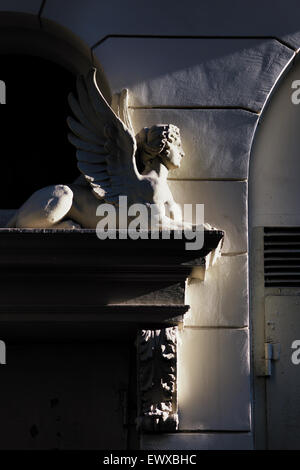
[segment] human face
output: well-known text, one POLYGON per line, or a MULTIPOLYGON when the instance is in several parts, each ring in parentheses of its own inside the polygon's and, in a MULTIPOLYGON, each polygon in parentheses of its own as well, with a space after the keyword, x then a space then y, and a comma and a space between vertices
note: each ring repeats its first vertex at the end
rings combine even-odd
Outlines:
POLYGON ((168 160, 167 164, 169 169, 175 169, 180 167, 182 158, 183 158, 185 154, 184 153, 182 148, 181 143, 170 143, 169 144, 169 152, 170 152, 167 158, 168 160))

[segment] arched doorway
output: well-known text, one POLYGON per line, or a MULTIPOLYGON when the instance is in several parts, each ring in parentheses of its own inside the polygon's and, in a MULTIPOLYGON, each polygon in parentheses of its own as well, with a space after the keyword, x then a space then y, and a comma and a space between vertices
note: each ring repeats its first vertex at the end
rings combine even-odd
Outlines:
POLYGON ((250 284, 251 292, 250 315, 252 327, 254 401, 254 423, 256 448, 279 449, 300 449, 300 419, 300 368, 292 360, 294 341, 300 339, 300 187, 299 183, 300 163, 300 106, 293 102, 292 96, 295 91, 296 81, 300 79, 300 62, 297 58, 275 90, 264 111, 254 141, 250 163, 249 188, 249 236, 251 260, 250 265, 250 284))

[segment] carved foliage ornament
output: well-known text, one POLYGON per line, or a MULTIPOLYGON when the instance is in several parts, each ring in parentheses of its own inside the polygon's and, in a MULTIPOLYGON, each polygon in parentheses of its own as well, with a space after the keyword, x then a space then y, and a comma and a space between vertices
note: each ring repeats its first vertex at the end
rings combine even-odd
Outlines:
POLYGON ((137 426, 140 431, 144 432, 175 431, 178 425, 177 402, 177 390, 176 386, 177 378, 177 327, 170 327, 165 329, 155 330, 143 330, 139 332, 137 340, 138 368, 139 416, 137 420, 137 426))

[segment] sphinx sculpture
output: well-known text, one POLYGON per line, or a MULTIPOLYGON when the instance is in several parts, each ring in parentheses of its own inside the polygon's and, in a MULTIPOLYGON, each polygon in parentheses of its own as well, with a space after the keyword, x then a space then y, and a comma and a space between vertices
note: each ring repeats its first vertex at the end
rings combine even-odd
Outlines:
POLYGON ((20 208, 8 223, 6 227, 27 228, 95 228, 99 220, 95 213, 100 203, 112 204, 118 209, 119 196, 127 196, 128 206, 137 203, 157 206, 160 228, 181 229, 191 225, 183 222, 180 207, 174 200, 167 183, 168 170, 179 167, 184 154, 182 148, 179 128, 171 124, 162 124, 142 129, 135 137, 128 110, 128 93, 126 89, 119 95, 114 95, 112 108, 104 98, 96 82, 96 69, 92 68, 86 76, 79 76, 77 80, 77 99, 73 94, 69 94, 69 103, 75 118, 69 116, 68 124, 72 132, 69 135, 69 140, 76 148, 77 164, 82 175, 73 183, 69 185, 60 184, 46 187, 35 192, 20 208), (144 169, 138 171, 138 165, 144 169))

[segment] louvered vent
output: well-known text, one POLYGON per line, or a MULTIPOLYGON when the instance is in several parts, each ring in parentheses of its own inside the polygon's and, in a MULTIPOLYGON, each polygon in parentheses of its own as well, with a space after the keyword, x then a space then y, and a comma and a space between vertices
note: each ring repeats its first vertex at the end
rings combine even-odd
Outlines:
POLYGON ((264 229, 264 269, 265 287, 300 287, 300 227, 273 227, 265 228, 264 229))

